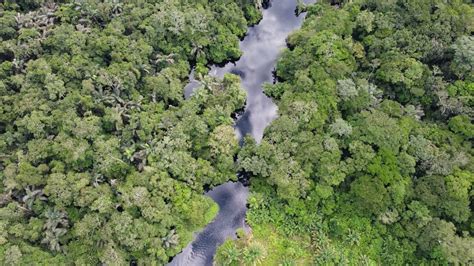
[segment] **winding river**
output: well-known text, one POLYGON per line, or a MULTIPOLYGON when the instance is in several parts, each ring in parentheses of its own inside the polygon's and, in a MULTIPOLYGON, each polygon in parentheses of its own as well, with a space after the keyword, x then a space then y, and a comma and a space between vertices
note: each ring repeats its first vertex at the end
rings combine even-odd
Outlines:
MULTIPOLYGON (((242 85, 247 90, 247 100, 244 113, 237 118, 235 127, 236 135, 240 139, 249 133, 259 143, 263 137, 264 130, 277 116, 277 106, 262 92, 262 85, 267 82, 274 82, 273 71, 278 58, 282 50, 286 45, 286 38, 291 32, 300 27, 304 18, 304 14, 296 15, 297 0, 274 0, 263 12, 263 18, 258 24, 249 28, 246 36, 240 44, 243 55, 237 62, 229 63, 222 67, 215 66, 211 68, 210 74, 217 77, 223 77, 225 73, 232 73, 240 76, 242 85)), ((219 206, 219 212, 215 219, 196 235, 195 240, 191 243, 168 264, 171 266, 180 265, 212 265, 213 258, 217 248, 229 237, 235 237, 235 233, 238 228, 246 228, 245 219, 247 209, 246 205, 248 193, 248 188, 241 183, 228 182, 213 189, 205 194, 214 200, 219 206)), ((193 91, 200 85, 191 75, 190 82, 185 89, 185 98, 191 97, 193 91)), ((315 0, 305 0, 304 3, 311 3, 315 0)))

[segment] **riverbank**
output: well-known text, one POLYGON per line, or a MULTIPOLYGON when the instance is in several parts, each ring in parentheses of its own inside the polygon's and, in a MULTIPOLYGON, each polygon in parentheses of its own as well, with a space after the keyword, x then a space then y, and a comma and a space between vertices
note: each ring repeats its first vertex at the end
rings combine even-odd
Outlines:
MULTIPOLYGON (((301 26, 305 15, 298 13, 296 0, 281 0, 273 2, 269 2, 263 12, 263 19, 257 24, 249 28, 245 37, 239 45, 243 56, 237 61, 228 63, 223 66, 212 66, 209 74, 220 79, 227 73, 238 75, 241 79, 242 86, 247 92, 247 100, 244 112, 236 117, 235 130, 236 136, 241 140, 245 135, 250 135, 259 143, 263 137, 265 128, 278 116, 276 104, 264 94, 262 88, 263 84, 274 82, 273 72, 280 53, 286 46, 286 38, 293 31, 301 26)), ((226 183, 211 190, 208 195, 219 204, 220 209, 217 217, 196 236, 195 240, 178 255, 173 260, 169 265, 211 265, 217 247, 221 245, 227 238, 235 238, 236 229, 245 227, 245 219, 248 189, 239 183, 226 183)), ((185 90, 185 97, 190 98, 194 90, 199 88, 199 83, 193 77, 185 90)))

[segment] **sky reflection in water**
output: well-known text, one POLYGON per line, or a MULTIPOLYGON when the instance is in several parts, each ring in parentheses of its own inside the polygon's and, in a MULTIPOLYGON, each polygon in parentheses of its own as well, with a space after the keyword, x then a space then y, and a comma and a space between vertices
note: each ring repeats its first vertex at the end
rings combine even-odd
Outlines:
MULTIPOLYGON (((278 116, 277 107, 272 100, 263 94, 262 85, 267 82, 273 83, 273 72, 278 57, 285 46, 287 35, 301 25, 304 15, 296 17, 295 12, 297 0, 274 0, 270 8, 263 11, 263 18, 258 25, 249 28, 247 35, 239 45, 244 55, 236 62, 227 64, 223 67, 213 66, 209 74, 218 77, 223 77, 225 73, 231 73, 241 76, 242 86, 247 90, 247 100, 245 111, 237 120, 235 130, 239 139, 248 134, 252 135, 257 142, 261 142, 265 128, 278 116)), ((246 205, 248 193, 248 188, 239 183, 228 182, 215 188, 206 194, 212 198, 219 206, 220 210, 214 221, 207 225, 205 229, 197 235, 195 240, 171 261, 170 265, 212 265, 212 261, 217 248, 229 237, 235 237, 236 230, 245 226, 246 205)), ((199 87, 199 82, 195 81, 192 73, 190 82, 185 89, 185 97, 189 99, 193 90, 199 87)), ((306 3, 315 2, 311 0, 307 0, 306 3)))

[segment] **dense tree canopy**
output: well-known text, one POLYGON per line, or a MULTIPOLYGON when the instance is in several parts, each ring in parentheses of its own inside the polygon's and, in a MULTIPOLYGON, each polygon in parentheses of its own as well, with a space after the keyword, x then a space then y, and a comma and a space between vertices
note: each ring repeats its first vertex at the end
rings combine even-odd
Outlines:
POLYGON ((31 1, 3 1, 0 5, 0 171, 0 264, 74 264, 85 265, 106 264, 119 265, 136 261, 141 264, 163 264, 190 242, 193 233, 210 221, 217 212, 217 205, 202 195, 205 187, 220 184, 235 177, 234 157, 239 147, 232 130, 231 114, 244 106, 245 93, 240 87, 238 77, 226 76, 222 82, 206 77, 193 97, 184 102, 183 89, 192 63, 201 73, 209 62, 220 62, 240 56, 239 39, 244 35, 249 24, 257 22, 261 15, 252 1, 209 0, 195 1, 180 0, 148 1, 31 1))
MULTIPOLYGON (((472 210, 474 193, 473 96, 474 7, 470 1, 387 1, 355 0, 351 1, 328 1, 311 6, 303 28, 289 36, 288 43, 290 48, 285 51, 277 66, 278 83, 264 87, 266 91, 278 104, 280 117, 267 129, 262 144, 256 145, 250 138, 238 154, 239 169, 252 175, 249 221, 255 242, 261 243, 271 254, 264 260, 267 265, 344 264, 352 265, 459 264, 474 264, 474 218, 472 210)), ((229 262, 231 248, 241 253, 247 249, 238 240, 235 245, 226 244, 219 251, 218 259, 225 265, 239 265, 229 262)))
POLYGON ((250 232, 239 231, 237 241, 228 240, 217 253, 215 262, 219 265, 450 264, 474 264, 474 151, 472 146, 474 135, 474 5, 468 0, 389 0, 323 1, 300 9, 309 11, 302 29, 291 34, 276 68, 278 83, 265 85, 265 93, 277 103, 280 116, 267 128, 261 144, 247 136, 240 147, 233 130, 233 115, 245 105, 245 95, 237 76, 227 75, 221 80, 206 76, 210 64, 226 62, 240 57, 239 40, 261 17, 260 9, 269 2, 260 0, 100 0, 31 0, 19 1, 5 0, 0 5, 0 264, 97 265, 163 265, 192 240, 193 234, 213 219, 219 207, 202 193, 206 189, 237 178, 236 171, 251 178, 248 219, 250 232), (202 84, 187 101, 182 94, 192 65, 202 84))

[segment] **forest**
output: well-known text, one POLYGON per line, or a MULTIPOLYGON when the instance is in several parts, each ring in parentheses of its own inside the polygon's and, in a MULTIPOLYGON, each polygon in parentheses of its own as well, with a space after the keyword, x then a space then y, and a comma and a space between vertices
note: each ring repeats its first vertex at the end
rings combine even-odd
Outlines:
POLYGON ((241 146, 234 133, 235 115, 245 107, 246 94, 237 75, 227 74, 222 80, 207 75, 210 66, 240 58, 239 42, 246 34, 248 27, 259 22, 268 0, 4 0, 0 4, 0 265, 164 265, 177 255, 218 212, 218 205, 203 194, 210 188, 237 179, 237 172, 249 177, 250 189, 247 217, 250 232, 239 231, 235 240, 229 239, 217 250, 215 265, 469 265, 474 263, 474 3, 469 0, 326 0, 301 8, 308 12, 302 28, 292 33, 274 71, 278 82, 264 85, 264 91, 278 106, 279 116, 266 130, 261 144, 246 136, 241 146), (202 85, 186 101, 183 92, 192 68, 198 73, 202 85))
POLYGON ((250 210, 246 217, 253 231, 251 235, 242 234, 237 241, 229 241, 220 248, 217 259, 221 265, 253 265, 248 260, 270 265, 469 265, 474 263, 474 166, 472 142, 474 138, 474 5, 469 1, 353 0, 340 3, 320 3, 310 7, 303 28, 288 37, 289 48, 284 52, 277 66, 278 84, 265 86, 265 92, 278 103, 280 117, 266 130, 264 140, 258 146, 250 137, 239 152, 237 161, 239 169, 251 175, 250 210))

